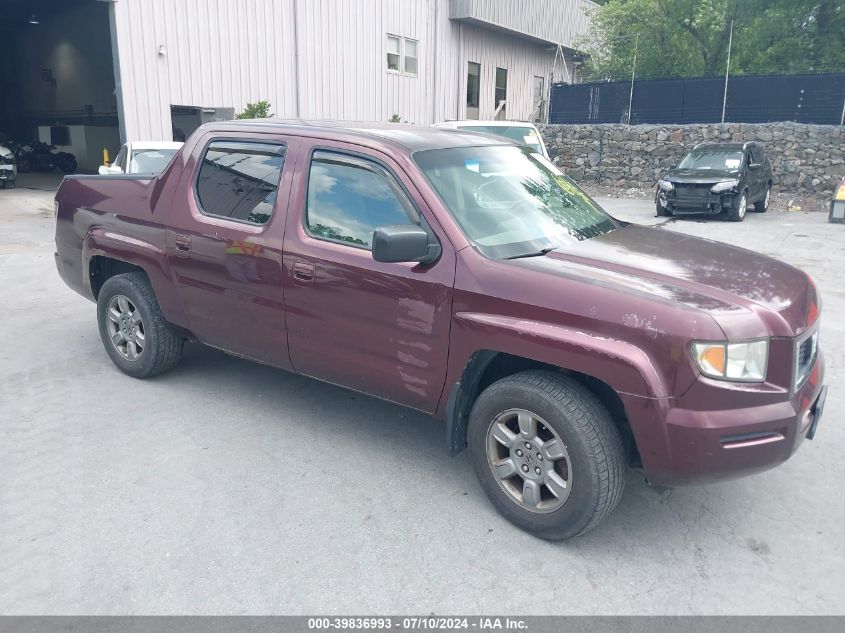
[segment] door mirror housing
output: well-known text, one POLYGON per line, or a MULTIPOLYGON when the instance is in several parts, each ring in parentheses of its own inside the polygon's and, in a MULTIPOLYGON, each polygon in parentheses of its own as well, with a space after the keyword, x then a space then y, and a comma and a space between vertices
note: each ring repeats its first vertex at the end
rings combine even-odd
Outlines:
POLYGON ((105 175, 122 174, 123 172, 121 168, 115 165, 107 166, 105 165, 101 165, 98 170, 99 175, 105 175))
POLYGON ((429 232, 417 225, 410 224, 406 225, 391 225, 376 228, 373 234, 372 245, 372 256, 375 261, 386 263, 416 262, 424 264, 430 263, 437 259, 440 253, 440 246, 435 242, 431 243, 429 232))
POLYGON ((747 166, 750 170, 755 171, 759 170, 762 166, 762 164, 760 163, 751 163, 747 166))

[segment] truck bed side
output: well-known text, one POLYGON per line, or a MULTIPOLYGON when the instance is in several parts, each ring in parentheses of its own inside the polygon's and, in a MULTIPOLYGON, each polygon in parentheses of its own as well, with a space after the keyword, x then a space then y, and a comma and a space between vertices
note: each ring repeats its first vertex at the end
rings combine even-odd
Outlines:
POLYGON ((165 233, 172 187, 179 183, 179 171, 173 165, 160 176, 66 176, 62 182, 55 196, 56 226, 56 266, 63 280, 73 289, 87 298, 95 301, 100 286, 110 273, 141 269, 149 277, 166 318, 176 326, 184 324, 181 306, 175 294, 165 252, 165 233))

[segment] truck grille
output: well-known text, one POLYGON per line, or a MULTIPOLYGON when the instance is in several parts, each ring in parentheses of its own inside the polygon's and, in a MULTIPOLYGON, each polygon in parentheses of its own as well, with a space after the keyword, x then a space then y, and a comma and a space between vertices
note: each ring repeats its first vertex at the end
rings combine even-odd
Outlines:
POLYGON ((795 383, 796 389, 801 388, 807 381, 814 365, 816 359, 818 347, 818 329, 810 335, 798 341, 796 352, 796 376, 795 383))

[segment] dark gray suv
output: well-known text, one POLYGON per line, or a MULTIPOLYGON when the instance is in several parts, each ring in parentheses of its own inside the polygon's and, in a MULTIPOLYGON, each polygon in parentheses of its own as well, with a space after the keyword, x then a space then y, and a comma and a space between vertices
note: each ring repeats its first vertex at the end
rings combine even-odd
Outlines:
POLYGON ((657 215, 662 216, 689 214, 726 214, 731 221, 742 221, 750 204, 755 211, 763 213, 768 209, 772 184, 772 167, 760 144, 753 142, 741 143, 705 143, 697 145, 677 166, 658 181, 655 200, 657 215))

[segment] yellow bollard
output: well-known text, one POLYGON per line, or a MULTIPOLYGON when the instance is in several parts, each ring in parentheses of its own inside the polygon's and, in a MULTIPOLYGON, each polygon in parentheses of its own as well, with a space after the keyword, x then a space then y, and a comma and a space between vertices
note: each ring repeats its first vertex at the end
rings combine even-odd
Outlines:
POLYGON ((108 167, 110 165, 108 149, 104 147, 103 150, 103 165, 108 167))

